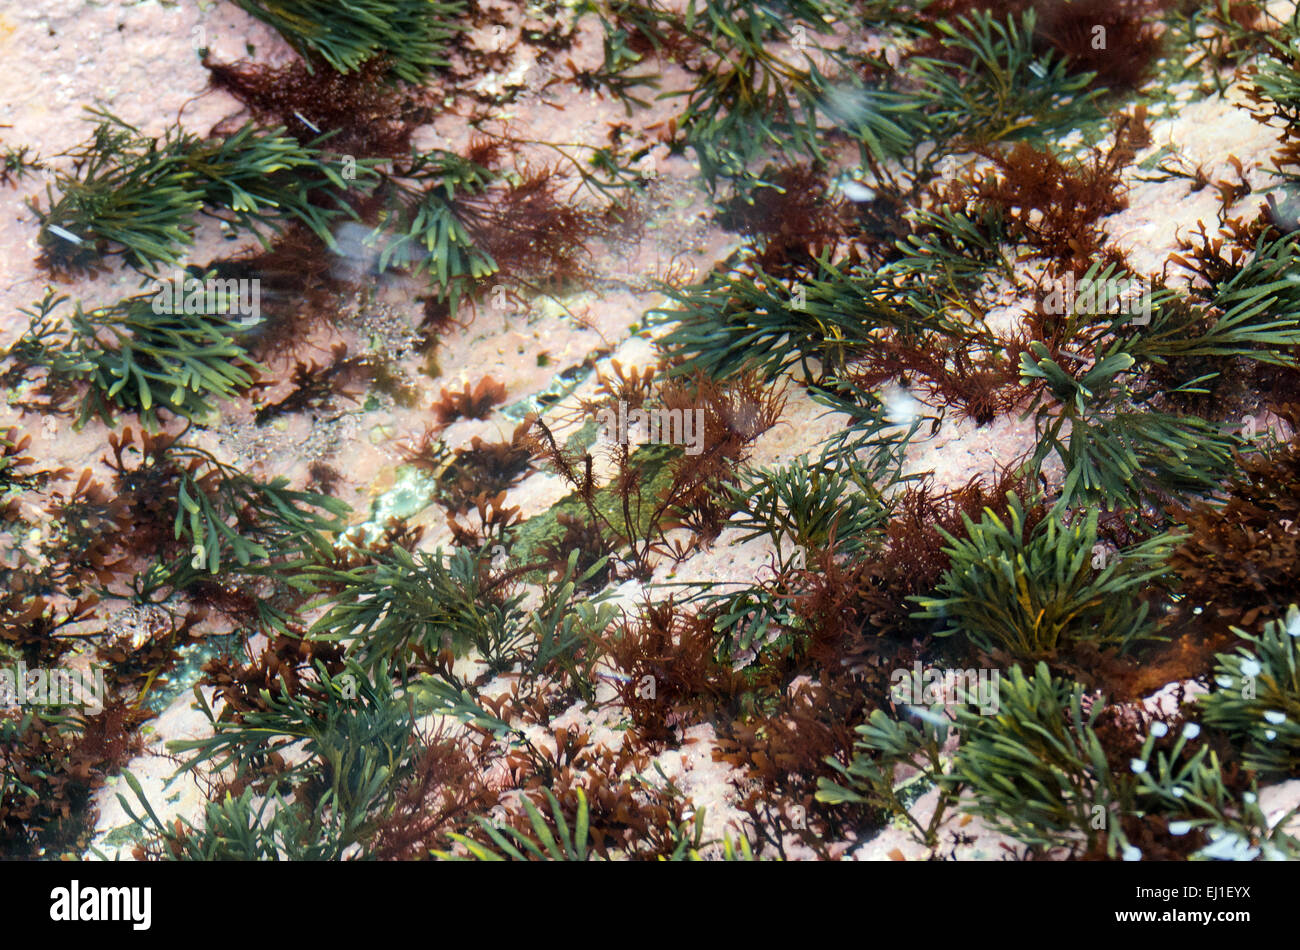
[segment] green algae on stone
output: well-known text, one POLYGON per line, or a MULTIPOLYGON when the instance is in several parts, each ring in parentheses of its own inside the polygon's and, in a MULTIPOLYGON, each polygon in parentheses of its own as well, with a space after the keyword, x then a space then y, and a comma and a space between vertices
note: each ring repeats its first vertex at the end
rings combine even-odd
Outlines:
MULTIPOLYGON (((513 556, 523 564, 536 557, 547 543, 558 541, 565 533, 558 519, 561 514, 584 521, 590 517, 588 510, 576 493, 570 493, 542 513, 527 520, 512 530, 510 549, 513 556)), ((680 450, 677 446, 647 445, 638 448, 631 454, 631 465, 640 470, 644 478, 640 495, 647 503, 631 506, 636 523, 629 527, 636 538, 643 538, 654 526, 649 522, 654 505, 649 500, 659 498, 671 483, 672 475, 670 461, 680 450)), ((625 529, 621 500, 611 484, 596 491, 595 507, 602 516, 618 528, 625 529)), ((584 427, 573 439, 582 439, 584 427)))
POLYGON ((360 532, 366 544, 375 541, 382 536, 389 519, 405 520, 426 509, 434 500, 436 493, 436 480, 415 466, 403 465, 398 467, 394 486, 371 502, 370 517, 352 530, 360 532))

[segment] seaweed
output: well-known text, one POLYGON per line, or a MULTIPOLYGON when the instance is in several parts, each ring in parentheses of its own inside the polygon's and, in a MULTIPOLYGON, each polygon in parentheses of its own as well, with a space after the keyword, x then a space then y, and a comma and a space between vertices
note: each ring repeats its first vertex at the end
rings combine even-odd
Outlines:
POLYGON ((884 487, 869 481, 863 491, 861 473, 841 471, 821 460, 814 462, 802 454, 784 467, 746 471, 743 483, 734 490, 736 513, 728 522, 730 526, 746 532, 736 539, 739 543, 765 534, 771 538, 781 559, 800 551, 818 551, 829 545, 834 538, 837 551, 851 556, 878 541, 891 513, 882 496, 884 487), (794 547, 793 551, 784 551, 787 543, 794 547))
POLYGON ((643 62, 644 56, 632 48, 628 42, 631 38, 626 30, 612 29, 606 20, 603 42, 603 61, 599 68, 580 69, 571 59, 566 60, 570 81, 582 90, 597 92, 604 90, 622 103, 629 117, 633 112, 633 107, 649 108, 652 103, 636 96, 633 91, 642 86, 656 90, 660 84, 660 74, 649 72, 633 72, 633 68, 643 62))
POLYGON ((79 424, 94 416, 111 425, 118 409, 138 412, 144 425, 158 429, 160 408, 187 418, 212 412, 214 397, 230 398, 253 381, 244 367, 257 366, 237 341, 245 325, 224 289, 215 290, 213 307, 204 302, 195 309, 185 305, 177 312, 169 298, 160 304, 158 293, 143 294, 86 312, 78 301, 66 322, 53 315, 69 299, 48 288, 44 298, 32 308, 19 311, 30 318, 28 330, 10 349, 7 357, 27 366, 44 366, 54 384, 85 380, 90 386, 80 408, 79 424))
POLYGON ((64 629, 96 618, 99 599, 95 594, 87 594, 68 603, 64 597, 55 601, 35 593, 36 577, 11 578, 12 586, 0 603, 0 640, 8 652, 15 653, 29 663, 57 661, 75 647, 73 639, 64 629))
POLYGON ((535 552, 538 557, 545 559, 548 570, 554 573, 564 569, 572 552, 578 552, 577 567, 588 577, 592 591, 602 589, 612 579, 614 546, 598 522, 560 510, 556 515, 556 523, 562 530, 558 536, 544 541, 535 552))
MULTIPOLYGON (((766 388, 758 374, 747 373, 721 384, 698 372, 691 380, 669 379, 659 392, 662 443, 635 447, 630 432, 620 434, 612 423, 606 429, 613 474, 607 486, 596 483, 595 458, 591 452, 573 452, 559 446, 549 428, 539 419, 530 419, 527 445, 570 485, 588 518, 588 525, 572 536, 603 537, 600 548, 627 552, 626 565, 631 575, 644 579, 653 574, 651 555, 669 553, 680 559, 687 551, 668 545, 666 530, 679 526, 689 527, 696 538, 708 540, 717 535, 732 506, 730 489, 736 482, 735 468, 745 460, 752 441, 778 422, 785 403, 785 391, 766 388), (686 442, 686 419, 690 419, 690 446, 686 442)), ((600 412, 625 419, 627 409, 608 406, 600 412)))
MULTIPOLYGON (((811 0, 780 8, 721 0, 693 0, 681 14, 657 2, 619 2, 600 14, 606 35, 605 75, 620 75, 648 56, 685 62, 695 81, 689 89, 665 94, 685 101, 672 126, 695 152, 706 184, 713 190, 719 178, 762 181, 750 167, 776 154, 788 160, 826 160, 822 125, 833 125, 859 145, 860 153, 882 159, 909 151, 918 134, 910 100, 896 92, 871 87, 858 75, 866 58, 842 47, 816 43, 815 35, 829 33, 825 19, 830 5, 811 0), (818 60, 808 51, 814 44, 818 60)), ((630 76, 632 83, 654 79, 651 73, 630 76)))
POLYGON ((747 769, 757 780, 757 785, 740 801, 740 807, 749 814, 753 837, 768 843, 778 856, 786 856, 787 841, 791 838, 824 858, 829 856, 829 842, 844 836, 852 825, 860 825, 871 816, 866 809, 828 807, 816 794, 821 780, 835 773, 830 762, 845 759, 852 744, 851 722, 861 715, 872 687, 861 678, 842 676, 829 664, 818 671, 825 681, 808 683, 797 679, 778 695, 775 708, 768 715, 734 721, 720 737, 719 752, 724 761, 747 769))
POLYGON ((34 663, 91 661, 108 666, 113 696, 98 719, 58 710, 0 718, 0 847, 22 856, 84 849, 97 785, 139 747, 139 727, 191 641, 217 647, 194 690, 209 731, 169 747, 207 790, 205 814, 163 821, 133 775, 125 777, 141 858, 591 860, 839 856, 891 820, 903 820, 931 858, 959 856, 972 815, 1013 839, 1015 858, 1138 859, 1295 857, 1300 845, 1260 809, 1257 780, 1296 775, 1294 464, 1300 325, 1294 209, 1284 193, 1243 215, 1255 170, 1229 156, 1229 173, 1153 156, 1142 168, 1218 199, 1218 225, 1199 224, 1158 276, 1134 273, 1103 230, 1150 139, 1142 104, 1114 112, 1164 54, 1192 48, 1182 74, 1224 87, 1223 67, 1241 67, 1255 117, 1280 132, 1275 164, 1285 185, 1300 157, 1296 31, 1255 4, 997 0, 736 3, 731 0, 602 0, 529 12, 529 22, 459 0, 365 0, 339 5, 236 0, 298 50, 288 64, 201 61, 244 108, 199 138, 173 120, 154 136, 98 110, 88 142, 48 159, 23 146, 0 150, 0 186, 51 171, 38 237, 44 266, 62 276, 122 261, 149 279, 184 263, 204 216, 259 238, 262 247, 177 274, 222 289, 193 301, 139 294, 89 310, 49 290, 4 358, 14 409, 137 424, 108 436, 107 470, 41 470, 17 431, 0 431, 1 654, 34 663), (543 294, 598 336, 561 297, 598 287, 597 256, 661 225, 671 244, 689 188, 654 169, 664 155, 688 157, 737 248, 698 283, 681 252, 659 280, 613 282, 664 299, 632 333, 658 348, 651 362, 612 340, 560 376, 595 370, 576 399, 544 393, 522 422, 493 377, 445 385, 403 453, 440 505, 454 547, 434 550, 427 516, 346 525, 342 474, 312 445, 306 489, 241 471, 211 445, 250 434, 215 424, 229 403, 259 426, 291 412, 338 417, 344 400, 417 409, 396 365, 354 350, 382 290, 424 306, 420 348, 487 308, 510 323, 543 294), (953 411, 982 426, 1018 410, 1035 419, 1036 445, 987 475, 940 491, 908 449, 928 421, 938 435, 953 411), (703 813, 653 758, 703 738, 732 770, 742 841, 705 842, 703 813), (604 97, 628 116, 576 144, 527 140, 497 109, 521 93, 545 109, 562 94, 604 97), (939 705, 892 690, 900 670, 979 663, 1003 677, 993 711, 968 692, 939 705), (820 445, 755 447, 783 418, 790 391, 837 415, 820 445), (676 579, 712 543, 760 542, 768 562, 743 579, 676 579), (510 492, 543 461, 571 491, 526 522, 510 492), (1140 313, 1063 295, 1060 282, 1141 285, 1140 313), (440 112, 468 122, 474 134, 454 151, 412 143, 440 112), (1114 137, 1075 160, 1057 138, 1110 115, 1114 137), (456 420, 491 420, 500 408, 515 430, 458 441, 456 420), (235 314, 228 299, 239 281, 257 282, 264 311, 235 314), (1032 301, 1016 330, 996 330, 1015 295, 1032 301), (1150 694, 1171 683, 1178 711, 1151 711, 1150 694), (1282 419, 1286 438, 1256 438, 1267 409, 1282 419), (622 738, 601 743, 583 717, 598 713, 622 738), (637 445, 624 423, 636 411, 652 444, 637 445), (635 609, 614 600, 629 580, 641 588, 635 609), (508 42, 479 49, 491 26, 508 42), (501 84, 468 85, 489 68, 501 84))
POLYGON ((1004 675, 998 716, 980 715, 967 694, 950 720, 933 708, 922 711, 920 727, 892 719, 879 710, 858 730, 862 737, 850 765, 837 767, 843 778, 823 783, 817 795, 828 803, 873 803, 910 821, 918 839, 935 849, 942 816, 955 807, 1027 845, 1027 857, 1058 855, 1088 859, 1196 858, 1277 859, 1296 852, 1296 841, 1283 830, 1290 813, 1276 824, 1265 819, 1258 803, 1258 788, 1220 757, 1199 725, 1188 721, 1174 734, 1178 719, 1150 721, 1141 711, 1108 705, 1103 697, 1089 696, 1078 683, 1053 678, 1043 662, 1027 676, 1018 665, 1004 675), (898 764, 912 765, 941 789, 933 820, 923 826, 899 797, 892 773, 898 764), (948 767, 940 752, 952 726, 962 730, 961 742, 948 767))
POLYGON ((875 347, 867 348, 846 369, 844 378, 859 388, 870 390, 891 379, 898 379, 903 386, 923 389, 928 405, 956 409, 980 425, 984 425, 1012 410, 1025 400, 1026 388, 1020 377, 1016 360, 1026 345, 1019 340, 1007 341, 1000 350, 973 352, 964 347, 946 345, 942 339, 927 339, 919 343, 903 338, 881 339, 875 347))
POLYGON ((450 845, 454 841, 452 828, 461 826, 470 817, 496 804, 498 796, 483 780, 474 756, 464 748, 464 742, 435 736, 429 738, 418 756, 410 778, 400 788, 390 812, 377 822, 373 838, 367 845, 368 857, 380 860, 409 860, 424 857, 450 845))
POLYGON ((1091 74, 1095 85, 1104 87, 1113 94, 1138 88, 1150 74, 1155 61, 1164 49, 1165 41, 1158 24, 1158 16, 1174 4, 1172 0, 1072 0, 1065 4, 1041 4, 1041 17, 1035 32, 1036 42, 1049 47, 1065 58, 1072 71, 1091 74))
POLYGON ((1034 512, 1035 525, 1026 527, 1028 513, 1018 496, 1011 494, 1007 523, 988 510, 978 524, 964 517, 967 537, 961 541, 944 531, 950 565, 937 589, 939 596, 915 598, 922 616, 947 622, 939 636, 962 633, 986 651, 1002 650, 1019 661, 1049 658, 1081 638, 1126 649, 1151 633, 1148 605, 1134 594, 1164 572, 1164 565, 1148 566, 1160 553, 1150 545, 1128 551, 1097 573, 1091 565, 1097 534, 1097 509, 1090 509, 1084 520, 1063 526, 1057 512, 1034 512))
POLYGON ((339 73, 355 72, 375 57, 384 57, 391 74, 408 82, 420 83, 433 68, 448 65, 445 56, 447 44, 460 29, 457 19, 466 7, 458 0, 365 0, 342 6, 322 0, 231 0, 239 7, 278 31, 300 55, 309 70, 320 60, 339 73))
MULTIPOLYGON (((333 347, 330 362, 323 366, 314 362, 309 365, 297 361, 289 381, 293 387, 292 391, 276 402, 258 406, 254 416, 255 423, 260 426, 283 414, 331 407, 336 398, 342 397, 358 402, 359 392, 350 390, 348 386, 371 379, 374 375, 371 355, 347 356, 347 344, 339 343, 333 347)), ((254 382, 249 389, 254 389, 267 384, 254 382)))
POLYGON ((949 332, 959 339, 967 339, 974 334, 938 313, 918 312, 886 273, 864 273, 821 262, 816 274, 791 284, 763 272, 735 272, 712 276, 702 284, 682 290, 664 289, 676 307, 653 310, 649 319, 656 324, 674 323, 657 341, 668 360, 722 379, 747 369, 758 370, 768 381, 796 365, 807 379, 818 381, 843 370, 854 354, 873 345, 880 329, 913 335, 928 331, 949 332))
MULTIPOLYGON (((1059 503, 1067 508, 1096 503, 1119 509, 1140 509, 1145 502, 1159 504, 1178 493, 1209 493, 1229 471, 1235 439, 1199 416, 1160 412, 1149 408, 1152 396, 1135 393, 1124 379, 1137 361, 1131 353, 1111 351, 1076 379, 1049 356, 1046 346, 1034 341, 1029 352, 1022 353, 1021 372, 1025 380, 1040 379, 1058 403, 1055 410, 1041 403, 1035 413, 1040 440, 1029 470, 1037 474, 1048 455, 1057 454, 1067 472, 1059 503), (1071 426, 1068 443, 1060 437, 1067 420, 1071 426)), ((1135 337, 1134 349, 1159 346, 1145 336, 1135 337)))
POLYGON ((1043 139, 1054 132, 1065 131, 1097 113, 1097 90, 1091 88, 1093 73, 1073 73, 1067 58, 1050 49, 1042 52, 1035 48, 1036 12, 1031 9, 1020 15, 1008 13, 1003 21, 988 10, 977 10, 949 21, 941 19, 934 24, 943 48, 940 56, 914 56, 907 60, 907 76, 918 85, 914 95, 926 110, 927 131, 939 141, 969 140, 979 145, 1007 139, 1043 139))
POLYGON ((472 438, 469 447, 455 450, 437 477, 438 499, 450 512, 463 513, 475 506, 475 499, 481 494, 493 495, 506 491, 515 485, 531 467, 535 453, 527 440, 529 424, 525 422, 517 426, 510 440, 489 442, 478 436, 472 438))
POLYGON ((752 444, 764 433, 779 423, 788 398, 785 387, 767 387, 757 374, 740 374, 722 385, 700 372, 691 378, 676 377, 662 385, 657 397, 665 412, 695 413, 697 444, 685 447, 667 463, 668 480, 660 498, 670 503, 666 513, 674 521, 691 529, 697 537, 709 541, 716 537, 733 509, 731 490, 737 482, 737 468, 747 460, 752 444))
POLYGON ((1194 859, 1241 860, 1288 860, 1300 852, 1300 842, 1285 831, 1296 812, 1294 808, 1274 820, 1266 816, 1260 806, 1258 788, 1254 782, 1246 783, 1236 769, 1230 769, 1202 734, 1200 725, 1188 721, 1173 740, 1162 723, 1153 724, 1139 756, 1129 768, 1137 775, 1137 804, 1140 810, 1134 815, 1163 832, 1165 850, 1184 853, 1190 848, 1176 846, 1179 838, 1203 845, 1189 856, 1194 859))
POLYGON ((868 551, 851 563, 840 589, 849 591, 862 629, 875 635, 896 638, 921 633, 927 625, 914 618, 911 597, 931 593, 951 564, 944 535, 960 538, 967 519, 978 517, 986 509, 1007 518, 1009 493, 1018 497, 1025 492, 1025 483, 1007 467, 991 485, 976 477, 956 490, 938 492, 928 483, 904 487, 893 500, 880 551, 868 551))
POLYGON ((260 320, 245 328, 240 341, 255 358, 261 361, 286 360, 299 349, 319 324, 336 322, 342 308, 342 296, 353 287, 352 279, 338 255, 306 225, 292 223, 272 239, 270 246, 228 259, 212 261, 202 269, 218 280, 257 281, 260 320))
POLYGON ((507 294, 558 288, 586 278, 586 242, 608 231, 606 210, 580 206, 561 194, 566 182, 558 166, 519 167, 513 177, 493 169, 506 142, 485 138, 474 141, 465 157, 442 150, 414 153, 392 167, 369 203, 391 211, 370 236, 367 243, 381 247, 373 268, 380 273, 394 267, 411 267, 426 274, 437 293, 426 305, 426 316, 435 323, 449 321, 464 297, 490 288, 502 306, 507 294), (437 307, 448 304, 445 315, 437 307))
MULTIPOLYGON (((161 140, 148 136, 107 111, 90 109, 90 115, 98 119, 92 138, 67 154, 73 161, 71 172, 57 172, 58 199, 48 187, 48 208, 31 205, 40 222, 41 262, 52 269, 79 270, 95 266, 105 255, 120 254, 141 271, 179 266, 183 250, 192 244, 198 215, 208 209, 226 212, 232 224, 252 230, 267 245, 262 229, 277 231, 292 220, 303 224, 332 247, 331 222, 344 213, 345 205, 323 203, 323 192, 345 192, 350 185, 316 147, 301 145, 278 129, 259 131, 250 122, 228 137, 204 140, 184 131, 177 123, 168 127, 161 140)), ((356 163, 355 178, 369 180, 371 170, 364 161, 356 163)))
POLYGON ((834 250, 837 244, 849 235, 853 213, 845 199, 828 196, 828 179, 824 170, 806 162, 763 173, 764 183, 743 196, 736 196, 724 204, 718 219, 722 226, 755 238, 759 243, 759 252, 754 259, 755 267, 778 276, 788 276, 794 265, 813 266, 816 260, 834 250))
POLYGON ((443 387, 438 400, 433 404, 433 410, 437 417, 439 424, 444 426, 458 419, 486 419, 492 410, 492 406, 505 401, 506 395, 506 387, 489 376, 484 376, 472 389, 469 383, 465 384, 463 392, 449 391, 443 387))
POLYGON ((1119 190, 1121 169, 1140 149, 1150 143, 1141 109, 1134 119, 1123 115, 1117 123, 1114 146, 1104 155, 1095 149, 1089 164, 1072 167, 1051 153, 1036 149, 1024 142, 1018 143, 1007 153, 987 146, 976 150, 995 165, 1001 175, 987 174, 973 187, 976 199, 999 207, 1008 226, 1008 236, 1040 249, 1046 256, 1070 266, 1077 276, 1103 255, 1104 235, 1096 225, 1099 218, 1124 209, 1128 205, 1119 190))
POLYGON ((1095 728, 1103 704, 1095 702, 1085 705, 1083 689, 1076 683, 1052 678, 1045 663, 1039 663, 1027 676, 1018 665, 1008 672, 1000 690, 1001 713, 996 717, 981 716, 967 707, 958 708, 957 724, 966 731, 944 785, 949 796, 968 786, 975 798, 965 809, 1034 848, 1067 847, 1074 851, 1118 857, 1130 846, 1120 820, 1093 822, 1097 807, 1102 815, 1131 811, 1131 774, 1111 772, 1095 728))
POLYGON ((819 777, 816 801, 835 806, 854 805, 871 807, 907 821, 914 837, 932 848, 940 844, 939 831, 954 802, 948 787, 941 786, 934 810, 926 823, 922 824, 904 802, 894 776, 900 764, 915 769, 926 781, 937 784, 951 775, 950 766, 943 761, 942 751, 949 737, 950 724, 943 716, 920 716, 917 725, 894 718, 880 709, 874 709, 867 721, 856 727, 857 738, 850 759, 846 764, 829 757, 827 763, 836 773, 819 777))
POLYGON ((576 572, 576 558, 571 557, 566 575, 545 589, 541 606, 529 614, 520 607, 525 597, 509 582, 537 565, 527 565, 493 577, 489 569, 493 551, 457 548, 449 555, 413 552, 396 545, 384 552, 372 552, 363 564, 337 566, 319 563, 305 567, 301 578, 322 594, 315 602, 329 607, 309 632, 314 639, 331 642, 363 637, 349 653, 376 676, 403 672, 413 656, 435 656, 444 650, 461 656, 473 646, 494 670, 508 669, 517 662, 545 667, 554 657, 559 636, 569 649, 583 638, 583 627, 603 628, 601 597, 584 598, 581 604, 574 602, 578 582, 586 579, 576 572))
POLYGON ((114 486, 132 515, 134 529, 127 542, 137 555, 157 561, 147 584, 179 587, 222 570, 274 576, 281 566, 306 562, 331 550, 326 536, 340 530, 347 505, 329 496, 290 489, 284 476, 263 483, 203 450, 168 436, 151 437, 142 432, 138 446, 130 426, 121 433, 108 436, 113 455, 114 486), (140 456, 138 465, 129 464, 128 452, 140 456))
POLYGON ((80 596, 91 583, 103 589, 120 578, 128 566, 117 539, 133 528, 126 498, 112 492, 93 478, 91 470, 85 469, 66 496, 59 490, 50 491, 51 499, 45 510, 56 528, 41 546, 50 564, 49 576, 54 586, 73 596, 80 596))
POLYGON ((410 139, 415 127, 431 117, 432 110, 399 86, 384 83, 389 63, 379 56, 362 63, 354 72, 312 71, 302 60, 275 67, 249 62, 215 63, 206 57, 203 62, 213 87, 225 90, 240 100, 260 123, 282 127, 303 146, 309 146, 325 134, 322 144, 333 152, 358 158, 395 157, 410 152, 410 139))
POLYGON ((24 178, 47 168, 47 164, 36 155, 28 156, 32 150, 30 146, 23 145, 18 147, 6 146, 0 153, 0 185, 15 185, 24 178))
MULTIPOLYGON (((559 802, 548 788, 542 790, 551 808, 551 815, 555 834, 529 797, 521 798, 537 840, 510 825, 496 825, 481 817, 475 818, 479 829, 499 850, 464 835, 452 835, 451 840, 462 846, 476 860, 533 860, 584 861, 588 858, 590 823, 589 807, 583 789, 577 790, 578 806, 572 834, 559 802)), ((456 857, 449 852, 442 852, 439 856, 453 861, 456 857)))
POLYGON ((63 710, 24 711, 21 715, 0 717, 0 840, 7 855, 32 859, 80 852, 88 843, 89 831, 96 813, 91 795, 142 746, 138 739, 129 737, 127 732, 149 716, 114 700, 96 715, 82 717, 63 710))
MULTIPOLYGON (((528 794, 520 795, 524 814, 512 813, 510 823, 492 822, 477 815, 468 833, 450 836, 464 850, 466 857, 476 860, 546 860, 569 861, 612 860, 612 848, 619 848, 629 859, 678 861, 698 859, 703 840, 703 809, 689 814, 681 793, 670 783, 662 789, 639 775, 632 782, 612 784, 599 766, 580 776, 590 783, 590 789, 576 784, 577 776, 565 777, 558 796, 549 788, 542 789, 543 804, 549 806, 549 814, 542 813, 528 794)), ((442 851, 436 855, 447 860, 461 858, 456 852, 442 851)), ((609 767, 615 763, 608 754, 602 765, 609 767)))
POLYGON ((198 704, 215 731, 205 738, 172 744, 175 752, 192 753, 184 767, 193 769, 210 760, 234 767, 234 779, 253 779, 260 774, 267 777, 261 808, 254 816, 248 787, 237 801, 230 795, 222 805, 210 802, 203 828, 197 834, 194 825, 164 828, 133 777, 127 780, 148 817, 137 817, 124 798, 119 797, 128 815, 155 837, 155 856, 169 852, 178 857, 277 857, 282 848, 295 858, 338 859, 368 839, 399 785, 411 775, 419 746, 411 713, 385 679, 371 684, 354 664, 332 677, 318 661, 316 680, 295 693, 267 699, 265 707, 239 713, 226 709, 218 717, 199 694, 198 704), (281 791, 293 785, 305 793, 289 805, 281 791), (282 806, 269 816, 265 806, 276 801, 282 806), (302 755, 286 755, 293 748, 302 755))
POLYGON ((1233 654, 1219 654, 1212 679, 1216 689, 1198 700, 1206 724, 1229 732, 1242 741, 1244 761, 1248 768, 1266 774, 1294 775, 1300 764, 1300 738, 1294 718, 1300 713, 1300 674, 1297 669, 1297 633, 1300 629, 1300 611, 1292 604, 1282 618, 1269 621, 1259 636, 1237 631, 1244 641, 1233 654))
MULTIPOLYGON (((1296 547, 1300 534, 1300 448, 1295 438, 1271 450, 1240 455, 1236 460, 1237 473, 1224 484, 1221 496, 1177 506, 1170 512, 1175 522, 1186 529, 1185 537, 1170 553, 1170 567, 1180 578, 1177 612, 1183 623, 1215 632, 1234 627, 1255 631, 1266 621, 1281 619, 1296 591, 1296 547)), ((1295 420, 1295 409, 1286 418, 1295 420)))
POLYGON ((516 169, 517 180, 499 192, 491 203, 468 198, 463 206, 468 229, 496 265, 499 278, 526 289, 564 289, 591 279, 588 244, 594 239, 608 235, 621 212, 617 208, 595 209, 572 203, 560 193, 566 182, 557 166, 525 167, 516 169))
MULTIPOLYGON (((1087 74, 1095 86, 1117 93, 1136 88, 1146 76, 1165 43, 1156 18, 1174 4, 1167 0, 1124 0, 1114 3, 1080 0, 1061 3, 1039 3, 1032 0, 906 0, 896 3, 868 3, 862 13, 872 19, 884 21, 913 42, 913 52, 960 58, 961 50, 946 50, 940 43, 944 36, 942 23, 982 14, 1001 20, 1034 13, 1033 44, 1035 51, 1055 53, 1065 61, 1071 73, 1087 74), (1124 56, 1116 56, 1114 50, 1124 50, 1124 56)), ((1232 7, 1247 7, 1251 4, 1233 4, 1232 7)))
MULTIPOLYGON (((511 528, 520 523, 519 508, 505 506, 506 492, 500 491, 492 495, 482 491, 473 499, 474 507, 479 518, 479 526, 462 526, 450 510, 447 514, 447 522, 452 531, 454 541, 459 547, 478 548, 489 545, 494 548, 507 540, 511 528)), ((591 567, 592 563, 580 565, 581 570, 591 567)))
POLYGON ((1170 24, 1177 41, 1193 47, 1198 51, 1190 56, 1187 65, 1202 75, 1207 71, 1219 92, 1227 88, 1221 74, 1223 70, 1231 68, 1234 74, 1243 61, 1269 49, 1270 38, 1284 24, 1261 5, 1250 0, 1232 0, 1216 4, 1185 3, 1174 6, 1173 12, 1182 18, 1170 24))
POLYGON ((737 695, 742 691, 743 679, 716 660, 713 626, 709 616, 685 612, 670 599, 660 603, 645 603, 633 619, 625 616, 607 638, 605 644, 611 664, 623 674, 616 684, 619 698, 644 740, 652 742, 679 742, 679 731, 696 722, 711 720, 735 708, 737 695))

